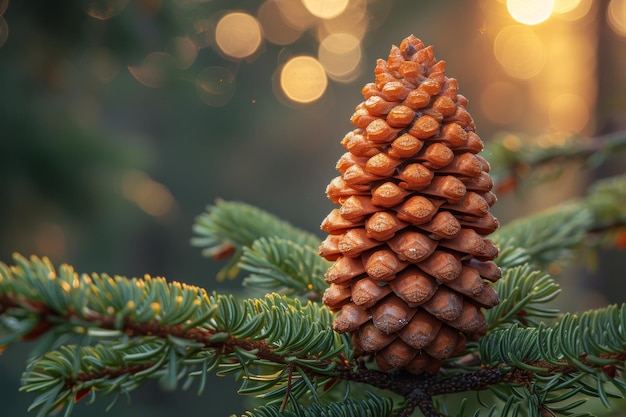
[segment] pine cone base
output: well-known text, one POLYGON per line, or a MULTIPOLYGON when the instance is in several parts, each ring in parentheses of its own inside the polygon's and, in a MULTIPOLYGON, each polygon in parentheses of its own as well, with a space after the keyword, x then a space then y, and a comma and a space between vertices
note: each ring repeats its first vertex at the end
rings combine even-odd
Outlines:
POLYGON ((339 206, 324 219, 321 228, 329 234, 320 247, 319 254, 334 263, 325 276, 329 286, 322 301, 337 314, 334 323, 335 331, 352 333, 356 352, 374 358, 379 368, 386 370, 401 368, 415 374, 437 371, 443 360, 463 353, 467 340, 475 340, 486 332, 487 326, 482 310, 499 304, 498 296, 490 283, 500 279, 501 272, 493 262, 499 251, 486 236, 498 228, 498 221, 489 211, 495 202, 488 162, 478 155, 484 145, 475 131, 474 121, 466 109, 467 99, 458 93, 458 82, 444 75, 445 63, 435 59, 432 46, 426 46, 413 35, 392 48, 387 60, 378 60, 375 72, 375 82, 367 84, 362 91, 365 100, 357 106, 351 121, 355 128, 344 137, 342 144, 347 151, 336 164, 340 175, 331 181, 327 189, 328 198, 339 206))

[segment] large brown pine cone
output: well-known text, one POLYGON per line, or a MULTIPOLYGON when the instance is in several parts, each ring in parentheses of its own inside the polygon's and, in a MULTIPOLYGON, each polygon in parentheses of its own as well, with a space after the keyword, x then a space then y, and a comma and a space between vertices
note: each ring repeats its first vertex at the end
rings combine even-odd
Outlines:
POLYGON ((347 151, 336 165, 341 175, 332 180, 327 189, 328 198, 342 207, 332 210, 320 227, 330 234, 320 246, 320 256, 335 262, 325 276, 330 286, 324 294, 324 303, 338 313, 334 322, 335 331, 352 333, 357 353, 363 355, 374 354, 378 366, 384 370, 402 368, 416 374, 438 371, 442 360, 463 353, 466 340, 474 340, 486 332, 486 322, 481 309, 494 307, 500 301, 490 283, 500 278, 501 272, 493 262, 499 250, 485 236, 498 228, 498 221, 489 211, 495 201, 488 163, 478 154, 483 148, 472 118, 466 109, 467 99, 458 93, 458 80, 444 76, 445 62, 435 60, 432 46, 426 47, 417 37, 411 36, 392 48, 387 61, 378 60, 375 72, 375 81, 362 89, 365 101, 358 105, 351 120, 356 129, 346 135, 342 142, 347 151))

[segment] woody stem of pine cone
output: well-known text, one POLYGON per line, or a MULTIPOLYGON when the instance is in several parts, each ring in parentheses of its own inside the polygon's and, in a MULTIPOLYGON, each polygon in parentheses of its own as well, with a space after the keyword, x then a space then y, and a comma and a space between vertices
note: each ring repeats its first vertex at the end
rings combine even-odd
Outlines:
MULTIPOLYGON (((494 384, 503 383, 521 384, 527 386, 538 376, 548 376, 556 374, 568 375, 580 371, 577 367, 567 360, 556 363, 548 363, 544 361, 526 363, 534 368, 544 368, 546 372, 531 371, 513 366, 505 365, 488 368, 481 368, 476 371, 447 376, 426 374, 417 376, 404 372, 389 373, 367 368, 360 363, 357 367, 350 367, 345 364, 340 365, 337 370, 342 379, 366 384, 394 392, 405 398, 405 406, 396 417, 409 417, 417 407, 425 417, 444 417, 434 406, 432 398, 437 395, 483 390, 494 384)), ((618 363, 626 361, 626 352, 625 353, 603 354, 598 356, 604 359, 611 359, 618 363)), ((600 369, 611 378, 615 377, 616 365, 606 365, 600 369)), ((577 360, 590 367, 595 367, 583 354, 577 360)))
POLYGON ((482 368, 472 372, 450 376, 428 375, 417 376, 403 372, 393 373, 383 372, 363 367, 356 369, 341 366, 339 370, 341 379, 368 384, 378 388, 392 391, 404 397, 406 401, 405 407, 397 417, 408 417, 418 407, 425 417, 441 417, 442 415, 436 408, 432 400, 433 396, 437 395, 469 391, 483 390, 489 386, 503 381, 510 373, 510 368, 503 369, 497 368, 482 368))

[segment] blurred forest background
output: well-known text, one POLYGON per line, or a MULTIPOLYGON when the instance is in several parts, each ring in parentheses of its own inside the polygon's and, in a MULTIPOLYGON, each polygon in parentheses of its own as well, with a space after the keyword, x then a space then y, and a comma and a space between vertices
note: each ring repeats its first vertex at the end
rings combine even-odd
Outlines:
MULTIPOLYGON (((48 255, 54 263, 71 262, 78 271, 140 276, 147 273, 223 291, 233 291, 239 284, 214 280, 220 265, 204 258, 189 243, 194 218, 217 198, 244 201, 274 213, 300 227, 318 233, 320 223, 332 206, 323 193, 343 149, 339 142, 352 127, 348 120, 361 98, 361 87, 372 80, 376 58, 386 58, 390 47, 412 33, 435 47, 435 56, 447 62, 447 75, 458 79, 461 93, 470 99, 469 109, 485 142, 500 137, 513 150, 532 142, 547 147, 561 144, 572 135, 590 138, 626 127, 626 0, 453 1, 373 0, 73 0, 62 2, 38 0, 0 1, 0 260, 9 261, 12 253, 48 255), (519 8, 520 3, 536 4, 531 12, 519 8)), ((213 378, 214 386, 199 398, 194 391, 163 393, 156 383, 132 394, 132 405, 118 404, 110 416, 228 415, 246 410, 245 398, 235 396, 236 384, 228 378, 213 378)), ((503 223, 580 194, 591 179, 624 170, 617 157, 600 171, 570 170, 558 182, 522 189, 501 198, 493 210, 503 223)), ((567 282, 569 299, 577 299, 574 310, 626 300, 619 274, 599 274, 567 282)), ((32 396, 16 393, 27 353, 10 349, 0 357, 0 399, 3 416, 24 416, 32 396)), ((77 405, 74 416, 105 416, 106 398, 91 406, 77 405)), ((607 253, 607 266, 615 262, 616 254, 607 253)))

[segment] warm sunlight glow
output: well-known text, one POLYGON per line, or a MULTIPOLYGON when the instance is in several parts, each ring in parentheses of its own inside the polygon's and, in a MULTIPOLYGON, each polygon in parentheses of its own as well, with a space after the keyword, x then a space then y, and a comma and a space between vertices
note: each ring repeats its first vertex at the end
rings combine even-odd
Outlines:
POLYGON ((584 129, 589 120, 589 109, 587 104, 583 98, 575 94, 562 94, 555 98, 552 102, 549 109, 549 117, 550 123, 553 129, 560 133, 578 133, 584 129))
POLYGON ((315 16, 324 19, 331 19, 338 16, 343 13, 346 8, 348 4, 348 0, 302 0, 302 2, 309 12, 315 16))
POLYGON ((541 71, 545 64, 546 58, 545 49, 542 41, 530 28, 522 26, 509 26, 500 31, 496 37, 494 43, 494 53, 498 61, 509 75, 515 78, 522 79, 529 79, 536 75, 541 71))
POLYGON ((580 5, 581 1, 582 0, 555 0, 554 5, 554 12, 557 13, 564 14, 562 13, 567 13, 573 10, 580 5))
POLYGON ((528 25, 534 25, 542 22, 548 19, 554 10, 555 4, 555 0, 507 0, 507 10, 514 20, 520 23, 528 25))
POLYGON ((574 21, 579 19, 585 16, 589 12, 593 0, 556 0, 554 13, 557 14, 559 18, 570 21, 574 21))
POLYGON ((617 34, 621 36, 626 37, 626 0, 611 0, 608 6, 607 11, 607 20, 612 30, 617 34))
POLYGON ((515 121, 522 115, 525 104, 523 98, 523 93, 515 83, 497 81, 490 84, 484 89, 480 97, 480 106, 481 110, 485 116, 490 122, 503 125, 509 124, 515 121))
POLYGON ((246 13, 238 12, 234 12, 226 15, 219 20, 216 27, 215 38, 217 45, 222 52, 228 56, 239 59, 245 58, 255 53, 261 44, 262 38, 262 33, 260 25, 256 18, 246 13))
POLYGON ((231 100, 235 93, 236 87, 236 80, 234 75, 227 68, 216 66, 206 68, 199 73, 196 79, 196 89, 202 101, 206 104, 216 107, 222 106, 226 104, 231 100))
POLYGON ((280 85, 283 92, 290 100, 300 103, 310 103, 320 98, 325 91, 328 83, 324 68, 320 62, 314 58, 309 56, 298 56, 288 61, 281 70, 280 77, 280 85))
POLYGON ((361 47, 359 39, 349 34, 341 33, 337 33, 326 37, 320 44, 318 52, 318 57, 326 72, 331 78, 340 80, 347 77, 357 69, 361 58, 361 47))

